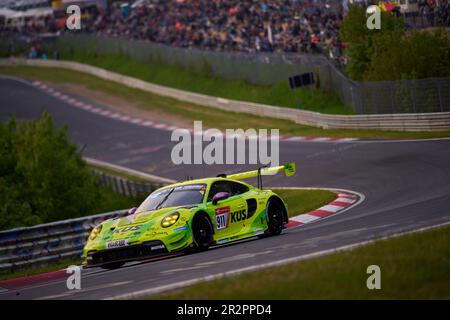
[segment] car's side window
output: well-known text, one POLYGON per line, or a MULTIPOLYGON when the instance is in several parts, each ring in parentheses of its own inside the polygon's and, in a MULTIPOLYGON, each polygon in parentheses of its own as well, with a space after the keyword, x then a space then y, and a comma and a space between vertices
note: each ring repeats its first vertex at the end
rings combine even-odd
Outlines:
POLYGON ((240 183, 234 182, 230 182, 231 186, 232 194, 233 196, 236 195, 242 194, 248 191, 250 189, 245 185, 240 183))
POLYGON ((240 183, 229 181, 215 181, 211 186, 207 202, 212 201, 213 196, 219 192, 227 192, 232 196, 242 194, 248 191, 250 189, 245 185, 240 183))
POLYGON ((213 196, 219 192, 228 192, 231 196, 232 194, 232 189, 230 184, 229 181, 216 181, 212 183, 208 197, 208 198, 207 202, 212 201, 213 196))

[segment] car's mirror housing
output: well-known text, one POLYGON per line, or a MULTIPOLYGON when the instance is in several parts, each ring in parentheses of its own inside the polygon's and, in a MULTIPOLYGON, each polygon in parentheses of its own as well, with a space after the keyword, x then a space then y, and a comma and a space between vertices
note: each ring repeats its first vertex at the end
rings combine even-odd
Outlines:
POLYGON ((221 200, 223 200, 229 198, 230 194, 231 193, 225 192, 219 192, 215 194, 212 199, 212 204, 215 205, 221 200))

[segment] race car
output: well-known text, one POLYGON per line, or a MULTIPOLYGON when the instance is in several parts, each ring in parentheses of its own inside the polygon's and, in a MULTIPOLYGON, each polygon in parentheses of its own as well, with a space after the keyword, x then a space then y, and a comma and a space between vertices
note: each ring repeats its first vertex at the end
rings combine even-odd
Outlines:
POLYGON ((83 266, 88 267, 98 266, 107 269, 119 268, 127 262, 145 259, 177 252, 188 252, 203 251, 214 245, 218 245, 256 236, 261 237, 281 234, 288 222, 288 209, 286 203, 275 192, 262 188, 262 176, 284 172, 286 176, 292 176, 295 172, 295 164, 291 162, 284 165, 228 175, 222 174, 216 177, 191 180, 165 186, 151 193, 140 206, 129 210, 126 216, 103 221, 91 231, 83 251, 83 266), (240 180, 258 177, 258 188, 240 180))

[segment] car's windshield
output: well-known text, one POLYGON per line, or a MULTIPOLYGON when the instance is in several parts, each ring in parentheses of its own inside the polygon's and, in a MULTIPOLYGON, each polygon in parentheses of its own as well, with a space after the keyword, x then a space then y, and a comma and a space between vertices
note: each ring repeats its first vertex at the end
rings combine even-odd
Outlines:
POLYGON ((206 190, 206 184, 192 184, 188 185, 184 185, 171 188, 167 188, 154 192, 148 196, 146 200, 137 208, 136 213, 154 210, 167 207, 182 206, 187 205, 198 204, 203 202, 203 198, 206 190))

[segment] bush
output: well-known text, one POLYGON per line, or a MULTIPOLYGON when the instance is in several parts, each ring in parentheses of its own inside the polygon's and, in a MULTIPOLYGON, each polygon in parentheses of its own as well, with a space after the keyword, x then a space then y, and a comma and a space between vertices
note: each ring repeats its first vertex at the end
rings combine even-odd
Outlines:
POLYGON ((96 186, 95 179, 81 157, 76 146, 69 141, 67 134, 67 126, 56 129, 51 116, 45 112, 40 119, 17 122, 13 117, 6 124, 0 123, 0 229, 6 229, 21 226, 26 226, 90 214, 101 206, 98 200, 107 198, 102 190, 96 186))
POLYGON ((347 45, 346 53, 348 57, 348 63, 344 71, 351 77, 356 80, 382 81, 391 80, 419 79, 433 77, 443 77, 450 76, 450 37, 445 29, 425 30, 414 30, 409 32, 405 31, 403 18, 390 13, 381 13, 381 30, 369 30, 366 26, 365 8, 357 6, 351 8, 344 20, 340 29, 340 37, 347 45))
POLYGON ((387 34, 376 38, 374 44, 374 51, 372 55, 371 61, 364 75, 364 79, 373 81, 382 80, 417 79, 436 77, 443 77, 450 76, 450 42, 448 37, 444 30, 440 29, 429 31, 421 31, 415 30, 402 36, 387 34))
POLYGON ((345 68, 346 74, 353 79, 358 80, 363 80, 364 76, 370 65, 376 46, 374 43, 376 38, 386 36, 390 38, 403 35, 404 29, 404 21, 402 17, 397 17, 389 13, 382 13, 381 18, 381 29, 369 30, 366 25, 366 8, 358 6, 352 6, 343 21, 339 31, 339 35, 342 41, 347 44, 346 53, 348 57, 348 62, 345 68))

